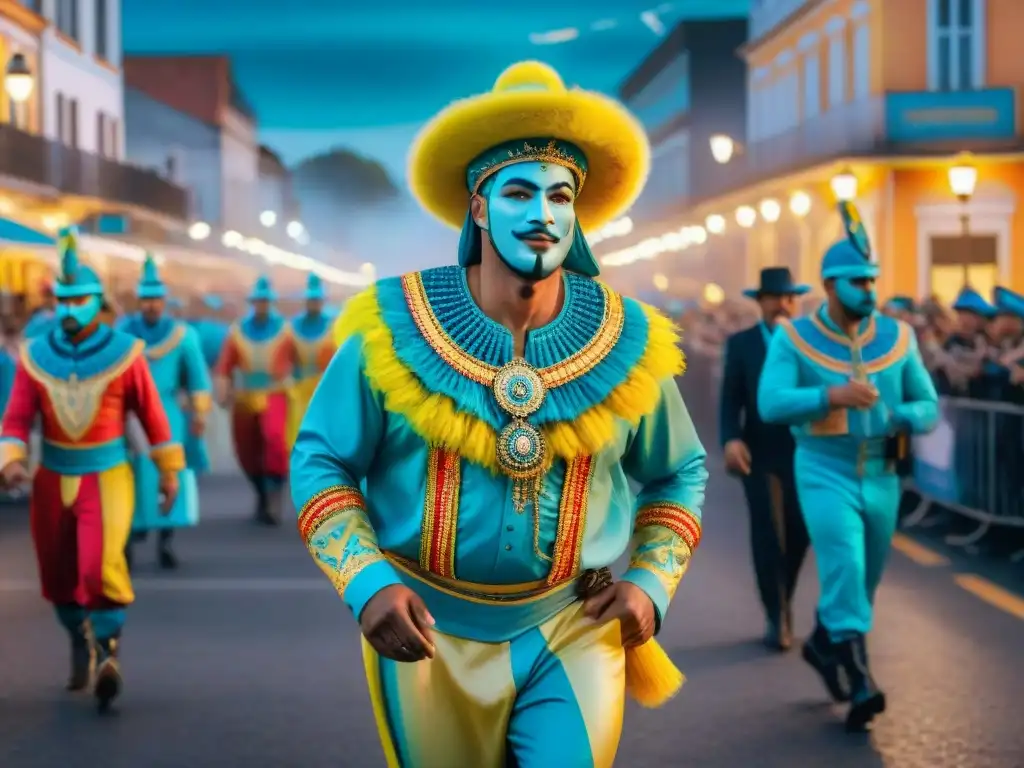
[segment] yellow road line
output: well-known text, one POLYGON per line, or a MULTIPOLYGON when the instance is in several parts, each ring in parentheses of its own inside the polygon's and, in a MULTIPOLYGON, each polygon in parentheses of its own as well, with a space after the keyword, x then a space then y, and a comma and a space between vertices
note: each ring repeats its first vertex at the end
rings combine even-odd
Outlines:
POLYGON ((949 559, 900 533, 896 533, 892 542, 893 548, 900 552, 917 564, 926 567, 944 566, 949 564, 949 559))
POLYGON ((962 588, 996 608, 1019 619, 1024 620, 1024 598, 1002 588, 987 580, 972 574, 959 574, 954 577, 955 582, 962 588))

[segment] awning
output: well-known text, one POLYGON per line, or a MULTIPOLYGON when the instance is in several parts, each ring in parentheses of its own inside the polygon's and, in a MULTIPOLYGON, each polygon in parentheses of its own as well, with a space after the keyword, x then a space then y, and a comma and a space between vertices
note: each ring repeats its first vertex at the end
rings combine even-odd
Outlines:
POLYGON ((53 246, 56 242, 55 238, 43 232, 38 231, 11 219, 0 217, 0 244, 8 244, 30 246, 53 246))

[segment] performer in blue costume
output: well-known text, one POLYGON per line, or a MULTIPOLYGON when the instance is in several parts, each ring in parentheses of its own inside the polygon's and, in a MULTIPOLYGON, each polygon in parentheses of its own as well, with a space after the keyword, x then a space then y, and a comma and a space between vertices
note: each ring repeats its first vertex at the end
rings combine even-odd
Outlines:
POLYGON ((232 326, 215 369, 218 402, 225 404, 232 400, 232 433, 237 459, 257 494, 256 521, 267 526, 280 524, 288 460, 287 430, 289 405, 288 396, 292 373, 297 362, 294 339, 289 323, 272 306, 277 297, 268 277, 262 276, 256 281, 249 298, 252 310, 246 317, 232 326))
POLYGON ((821 675, 834 699, 851 702, 846 720, 849 730, 860 730, 885 709, 885 698, 870 673, 865 639, 872 627, 874 597, 884 569, 896 525, 901 490, 895 467, 907 447, 909 436, 930 431, 938 420, 937 396, 909 325, 876 312, 875 280, 878 274, 861 220, 852 204, 840 204, 849 237, 827 250, 820 270, 828 301, 813 314, 793 321, 781 321, 770 346, 759 387, 758 407, 764 421, 791 425, 797 444, 795 463, 797 490, 817 560, 820 583, 818 625, 804 647, 804 657, 821 675))
POLYGON ((170 426, 146 362, 141 341, 99 322, 103 290, 96 272, 78 262, 75 231, 66 229, 60 236, 62 273, 57 287, 59 328, 25 345, 0 433, 0 480, 5 486, 19 485, 29 479, 25 463, 30 432, 38 418, 43 438, 41 463, 32 479, 30 519, 44 598, 55 606, 57 617, 70 636, 72 664, 68 690, 83 690, 93 679, 94 694, 101 709, 106 709, 122 688, 119 649, 126 608, 135 598, 124 554, 132 524, 134 488, 125 429, 128 413, 135 412, 152 448, 150 455, 159 469, 158 489, 169 509, 178 492, 178 473, 184 466, 183 448, 172 440, 170 426))
POLYGON ((219 317, 224 308, 224 303, 222 298, 216 295, 203 295, 202 304, 207 314, 206 316, 193 317, 190 323, 198 334, 202 347, 203 355, 208 367, 212 370, 216 364, 222 350, 229 331, 229 325, 219 317))
MULTIPOLYGON (((151 256, 146 256, 137 292, 139 312, 120 320, 119 328, 145 341, 145 355, 170 424, 173 440, 186 447, 186 467, 179 475, 179 494, 169 514, 160 510, 158 487, 159 474, 153 462, 145 455, 137 455, 133 462, 137 492, 132 530, 136 541, 142 540, 150 530, 158 530, 157 552, 160 566, 166 569, 177 568, 178 561, 171 544, 174 529, 197 525, 199 517, 199 502, 196 476, 207 469, 209 464, 202 437, 212 402, 212 385, 196 332, 186 323, 172 318, 165 313, 167 289, 160 277, 157 265, 151 256), (187 399, 189 406, 187 412, 182 406, 181 399, 187 399)), ((131 563, 131 548, 126 552, 131 563)))
POLYGON ((639 194, 649 166, 649 149, 643 129, 620 104, 597 94, 565 87, 555 71, 534 61, 506 69, 489 94, 454 103, 427 125, 412 149, 409 181, 425 210, 462 233, 458 264, 383 280, 347 303, 335 329, 340 347, 313 396, 292 455, 292 489, 302 537, 313 557, 360 622, 368 682, 389 767, 611 766, 619 743, 626 689, 642 703, 656 707, 677 690, 683 678, 653 639, 701 536, 700 512, 706 483, 705 454, 674 379, 684 368, 676 330, 667 318, 596 281, 599 268, 582 234, 619 216, 639 194), (632 561, 621 581, 612 584, 609 568, 629 547, 632 561))
POLYGON ((305 293, 306 311, 294 319, 291 324, 293 332, 297 362, 293 376, 294 382, 290 390, 288 437, 288 448, 294 445, 299 426, 314 392, 336 349, 331 328, 331 318, 325 311, 324 305, 326 294, 320 277, 314 273, 309 274, 305 293))

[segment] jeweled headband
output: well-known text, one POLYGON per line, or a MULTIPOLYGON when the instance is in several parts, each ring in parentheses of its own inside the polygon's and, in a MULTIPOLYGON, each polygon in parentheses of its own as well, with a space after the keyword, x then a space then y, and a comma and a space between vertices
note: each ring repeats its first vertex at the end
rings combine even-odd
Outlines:
POLYGON ((517 139, 503 143, 485 151, 471 161, 467 169, 467 186, 472 194, 476 194, 484 181, 503 168, 513 164, 525 162, 544 162, 559 165, 568 169, 573 173, 577 186, 576 193, 581 192, 587 173, 587 162, 582 150, 570 143, 550 138, 517 139))

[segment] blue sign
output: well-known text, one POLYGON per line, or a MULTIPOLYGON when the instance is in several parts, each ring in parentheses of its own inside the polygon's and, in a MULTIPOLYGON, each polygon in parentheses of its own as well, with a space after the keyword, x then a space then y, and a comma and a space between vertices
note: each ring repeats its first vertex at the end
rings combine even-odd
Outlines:
POLYGON ((47 234, 33 229, 13 220, 5 218, 0 218, 0 243, 36 246, 47 246, 55 244, 55 239, 47 234))
POLYGON ((1011 88, 989 89, 965 91, 940 91, 894 92, 886 95, 886 130, 888 140, 898 142, 952 141, 974 139, 1013 139, 1016 134, 1015 107, 1015 91, 1011 88))

